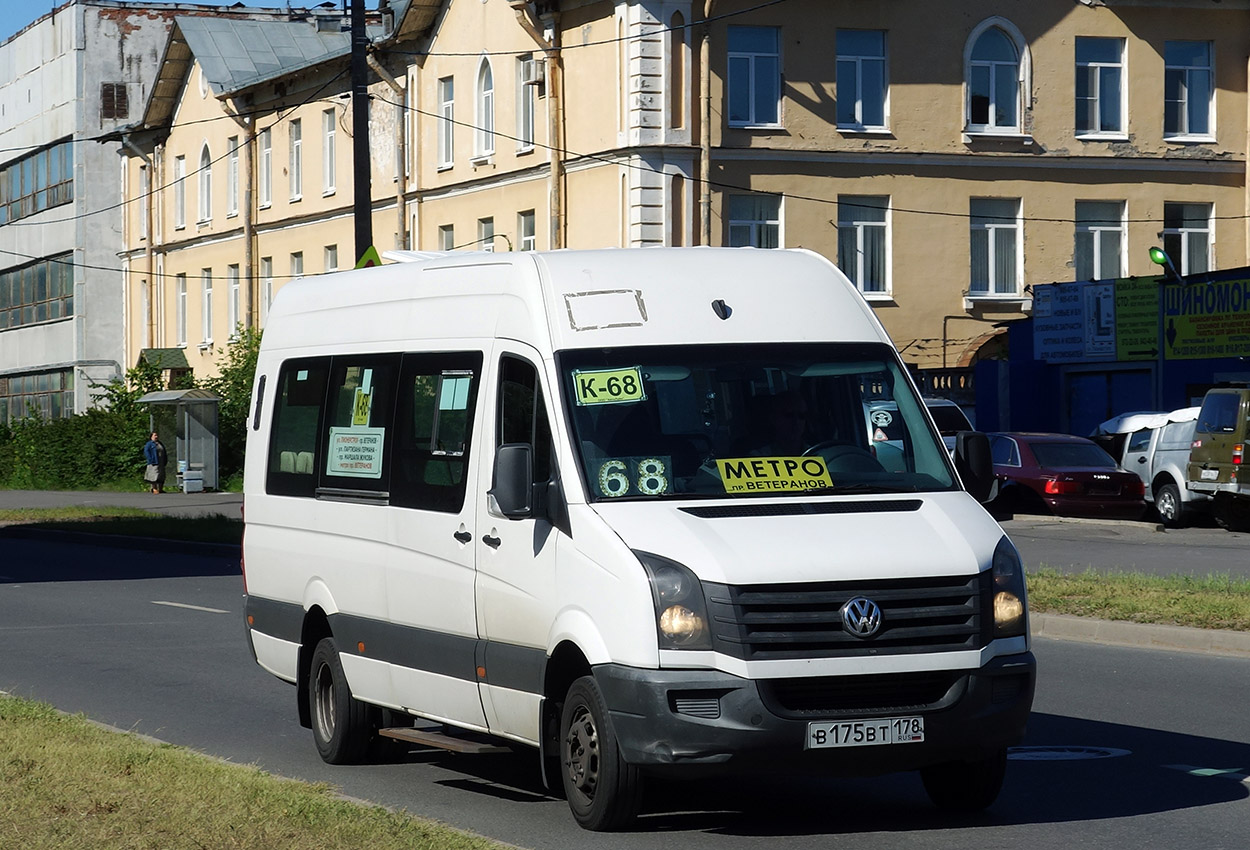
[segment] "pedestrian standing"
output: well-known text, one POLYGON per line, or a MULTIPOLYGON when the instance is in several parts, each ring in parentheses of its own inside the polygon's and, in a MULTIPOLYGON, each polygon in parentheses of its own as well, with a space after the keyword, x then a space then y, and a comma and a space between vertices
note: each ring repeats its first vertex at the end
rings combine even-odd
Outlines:
POLYGON ((143 451, 147 465, 145 471, 145 480, 149 485, 153 494, 163 493, 163 486, 166 475, 167 454, 164 445, 160 441, 157 431, 153 431, 148 442, 143 446, 143 451))

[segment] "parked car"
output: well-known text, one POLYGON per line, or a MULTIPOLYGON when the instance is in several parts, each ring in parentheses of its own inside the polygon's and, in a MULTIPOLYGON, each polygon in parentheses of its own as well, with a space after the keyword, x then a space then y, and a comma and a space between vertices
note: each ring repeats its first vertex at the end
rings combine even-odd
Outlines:
POLYGON ((1198 416, 1186 473, 1186 483, 1191 490, 1208 494, 1212 497, 1214 517, 1220 525, 1234 531, 1250 531, 1250 475, 1246 475, 1244 467, 1245 445, 1250 439, 1250 387, 1221 387, 1207 390, 1198 416))
POLYGON ((1106 451, 1090 440, 1079 436, 1047 433, 998 433, 989 434, 995 474, 999 482, 999 493, 995 500, 996 515, 1018 512, 1036 512, 1067 516, 1086 516, 1104 518, 1138 519, 1145 513, 1144 485, 1139 477, 1118 467, 1115 460, 1106 451))
POLYGON ((1206 494, 1186 488, 1186 466, 1189 460, 1199 408, 1189 407, 1167 412, 1139 412, 1123 414, 1101 423, 1090 438, 1108 450, 1123 469, 1138 475, 1145 485, 1145 501, 1154 507, 1165 527, 1181 527, 1195 514, 1210 511, 1211 501, 1206 494))

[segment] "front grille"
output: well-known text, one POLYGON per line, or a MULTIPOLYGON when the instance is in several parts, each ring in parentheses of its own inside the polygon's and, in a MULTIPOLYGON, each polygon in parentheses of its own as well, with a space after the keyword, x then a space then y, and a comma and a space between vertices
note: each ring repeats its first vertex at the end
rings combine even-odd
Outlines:
POLYGON ((986 572, 977 575, 913 579, 739 586, 705 583, 715 651, 746 660, 801 659, 905 654, 976 649, 988 644, 990 623, 990 574, 986 572), (881 627, 873 637, 861 638, 844 630, 841 615, 842 605, 859 595, 870 599, 882 609, 881 627))
POLYGON ((761 699, 772 712, 781 716, 835 715, 841 713, 879 712, 884 713, 913 712, 937 708, 958 698, 966 680, 966 674, 958 671, 760 680, 758 684, 761 699))

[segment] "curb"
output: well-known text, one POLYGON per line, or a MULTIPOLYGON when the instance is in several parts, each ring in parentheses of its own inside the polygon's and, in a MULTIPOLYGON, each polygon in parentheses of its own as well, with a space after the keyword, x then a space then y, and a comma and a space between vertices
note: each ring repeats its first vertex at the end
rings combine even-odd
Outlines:
POLYGON ((0 537, 43 540, 93 546, 157 552, 182 553, 206 557, 224 557, 237 559, 241 557, 241 545, 234 544, 191 541, 39 528, 26 525, 0 526, 0 537))
POLYGON ((1031 635, 1038 637, 1089 642, 1106 645, 1186 652, 1244 658, 1250 658, 1250 632, 1198 628, 1104 620, 1068 615, 1030 613, 1031 635))

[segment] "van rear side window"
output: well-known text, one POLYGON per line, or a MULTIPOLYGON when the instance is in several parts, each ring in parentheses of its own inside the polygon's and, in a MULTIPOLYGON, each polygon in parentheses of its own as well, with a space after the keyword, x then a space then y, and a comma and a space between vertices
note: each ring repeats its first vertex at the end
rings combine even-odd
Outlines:
POLYGON ((1209 393, 1204 401, 1200 412, 1196 429, 1198 433, 1231 433, 1236 429, 1238 409, 1240 404, 1240 396, 1233 393, 1209 393))
POLYGON ((396 384, 399 370, 399 354, 334 357, 329 385, 325 423, 322 429, 323 450, 322 487, 379 493, 387 492, 396 384))
POLYGON ((315 457, 320 416, 330 361, 328 357, 290 361, 284 364, 279 377, 279 385, 275 400, 274 418, 269 450, 266 490, 270 494, 313 497, 316 485, 315 457))

